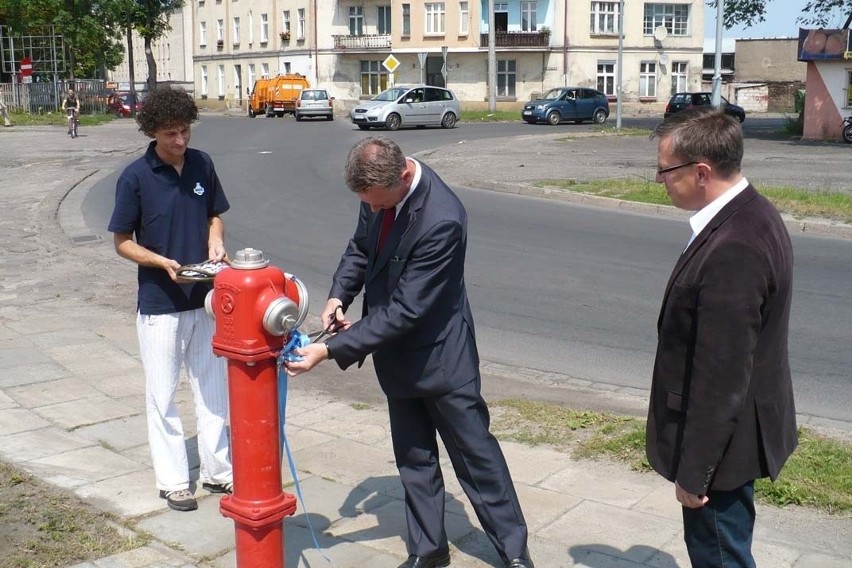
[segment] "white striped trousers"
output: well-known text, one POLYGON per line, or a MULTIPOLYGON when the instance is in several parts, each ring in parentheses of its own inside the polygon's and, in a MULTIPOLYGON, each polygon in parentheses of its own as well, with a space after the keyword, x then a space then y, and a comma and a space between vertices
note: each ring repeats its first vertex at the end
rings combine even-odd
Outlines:
POLYGON ((185 367, 193 394, 197 426, 197 442, 200 461, 200 481, 215 483, 231 482, 233 478, 230 459, 228 433, 226 427, 228 406, 225 359, 215 356, 212 351, 214 320, 201 308, 195 310, 156 315, 137 315, 137 330, 146 382, 146 402, 148 437, 157 488, 166 491, 187 489, 190 481, 183 426, 174 400, 179 383, 181 367, 185 367))

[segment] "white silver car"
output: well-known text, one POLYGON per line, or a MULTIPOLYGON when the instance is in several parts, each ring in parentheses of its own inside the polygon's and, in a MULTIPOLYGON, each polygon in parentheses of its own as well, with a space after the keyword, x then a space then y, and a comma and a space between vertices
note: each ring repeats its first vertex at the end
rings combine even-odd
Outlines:
POLYGON ((333 105, 334 97, 329 97, 328 92, 324 89, 303 89, 295 105, 295 118, 298 122, 307 117, 325 117, 326 120, 333 120, 334 116, 334 110, 333 105))
POLYGON ((423 85, 403 85, 390 88, 370 100, 358 104, 350 113, 350 120, 364 131, 370 128, 383 128, 387 130, 396 130, 401 127, 410 126, 439 126, 443 128, 453 128, 460 117, 460 103, 451 90, 439 87, 423 85))

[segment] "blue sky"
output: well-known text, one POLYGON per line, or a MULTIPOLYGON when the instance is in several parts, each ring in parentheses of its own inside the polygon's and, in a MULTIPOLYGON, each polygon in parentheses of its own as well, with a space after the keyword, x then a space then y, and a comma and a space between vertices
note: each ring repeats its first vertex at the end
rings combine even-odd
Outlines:
MULTIPOLYGON (((729 30, 723 29, 723 38, 750 38, 773 37, 797 37, 800 24, 795 20, 802 15, 802 9, 808 0, 768 0, 768 6, 764 21, 750 28, 736 27, 729 30)), ((705 37, 715 38, 716 10, 713 6, 705 5, 705 37)), ((838 14, 829 27, 841 27, 845 21, 845 17, 838 14)))

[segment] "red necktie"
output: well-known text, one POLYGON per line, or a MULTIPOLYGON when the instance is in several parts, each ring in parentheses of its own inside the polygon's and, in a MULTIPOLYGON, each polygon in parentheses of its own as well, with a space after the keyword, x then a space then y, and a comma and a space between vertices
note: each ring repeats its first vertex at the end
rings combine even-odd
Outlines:
POLYGON ((378 241, 377 251, 381 251, 382 248, 389 235, 395 219, 395 208, 382 209, 382 215, 380 231, 378 241))

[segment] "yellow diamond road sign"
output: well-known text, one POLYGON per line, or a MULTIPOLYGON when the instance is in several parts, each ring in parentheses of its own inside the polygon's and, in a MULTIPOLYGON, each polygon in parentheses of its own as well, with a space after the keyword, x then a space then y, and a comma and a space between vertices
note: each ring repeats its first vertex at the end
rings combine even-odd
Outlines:
POLYGON ((383 67, 392 73, 397 69, 400 63, 391 53, 382 63, 383 67))

